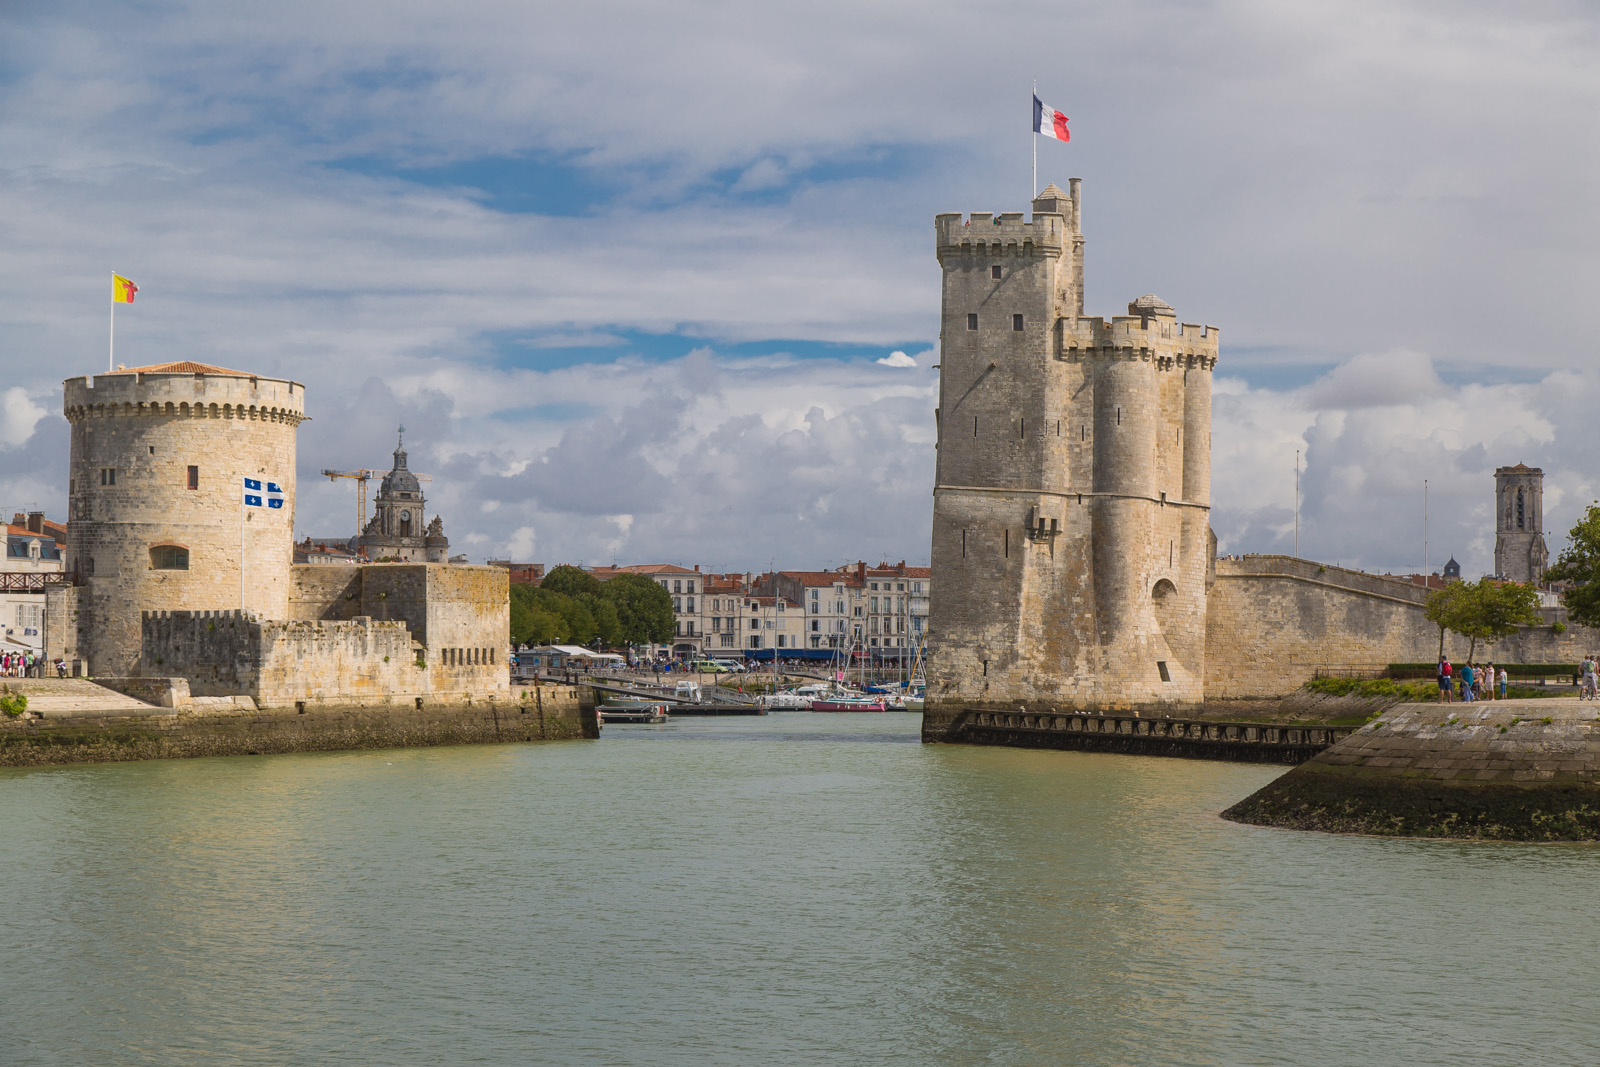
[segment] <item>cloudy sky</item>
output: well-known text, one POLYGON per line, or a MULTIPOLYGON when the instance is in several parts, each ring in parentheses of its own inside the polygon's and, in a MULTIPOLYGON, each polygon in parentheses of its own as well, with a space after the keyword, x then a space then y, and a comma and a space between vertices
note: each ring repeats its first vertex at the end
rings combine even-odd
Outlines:
POLYGON ((199 360, 304 381, 313 420, 300 429, 299 529, 320 536, 351 532, 354 489, 315 476, 322 467, 386 467, 398 423, 457 550, 537 561, 669 561, 735 570, 928 556, 939 274, 931 249, 934 213, 1023 209, 1029 191, 1029 87, 1071 116, 1072 144, 1040 144, 1040 181, 1084 178, 1088 312, 1111 315, 1148 290, 1223 333, 1214 418, 1214 524, 1225 552, 1291 549, 1295 449, 1303 451, 1301 555, 1379 570, 1421 567, 1423 479, 1431 486, 1432 564, 1454 553, 1471 575, 1492 565, 1492 469, 1521 460, 1545 468, 1552 548, 1600 488, 1594 294, 1600 287, 1600 211, 1595 207, 1600 19, 1593 4, 1140 2, 1104 3, 541 3, 284 0, 268 5, 0 1, 0 507, 64 513, 66 425, 59 415, 61 378, 104 367, 109 270, 132 276, 142 291, 118 319, 118 361, 199 360))

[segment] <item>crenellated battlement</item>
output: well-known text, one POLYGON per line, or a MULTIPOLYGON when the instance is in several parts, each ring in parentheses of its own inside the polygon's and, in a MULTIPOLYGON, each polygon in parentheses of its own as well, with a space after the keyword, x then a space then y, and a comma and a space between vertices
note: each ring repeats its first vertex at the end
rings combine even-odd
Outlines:
POLYGON ((1213 326, 1177 322, 1175 318, 1157 315, 1114 316, 1109 322, 1100 316, 1060 320, 1057 357, 1071 363, 1093 359, 1154 362, 1162 369, 1200 368, 1211 371, 1218 359, 1220 331, 1213 326))
POLYGON ((1071 231, 1066 215, 1036 213, 1032 221, 1026 221, 1023 212, 1005 213, 996 216, 989 212, 975 212, 968 218, 957 212, 936 215, 936 253, 941 263, 947 255, 996 256, 1001 255, 1037 254, 1060 256, 1079 235, 1071 231))
POLYGON ((64 380, 63 413, 70 423, 98 417, 167 416, 277 422, 295 425, 304 420, 304 387, 293 381, 234 372, 212 373, 201 371, 142 370, 111 372, 64 380))

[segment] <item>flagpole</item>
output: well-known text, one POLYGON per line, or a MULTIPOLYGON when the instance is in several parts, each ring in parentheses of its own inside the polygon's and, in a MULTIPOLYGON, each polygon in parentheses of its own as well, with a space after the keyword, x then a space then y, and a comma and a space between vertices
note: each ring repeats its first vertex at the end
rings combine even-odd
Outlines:
MULTIPOLYGON (((1030 192, 1030 202, 1038 195, 1037 175, 1037 140, 1038 132, 1035 127, 1032 131, 1032 188, 1030 192)), ((1036 78, 1033 83, 1033 97, 1037 100, 1037 83, 1036 78)), ((1029 105, 1032 107, 1032 100, 1029 105)))
POLYGON ((236 491, 239 495, 240 507, 240 545, 239 558, 240 580, 240 611, 242 616, 245 610, 245 528, 246 510, 243 477, 236 484, 236 491))
POLYGON ((112 297, 110 303, 110 343, 108 355, 108 372, 114 371, 114 324, 116 299, 115 272, 113 273, 112 297))

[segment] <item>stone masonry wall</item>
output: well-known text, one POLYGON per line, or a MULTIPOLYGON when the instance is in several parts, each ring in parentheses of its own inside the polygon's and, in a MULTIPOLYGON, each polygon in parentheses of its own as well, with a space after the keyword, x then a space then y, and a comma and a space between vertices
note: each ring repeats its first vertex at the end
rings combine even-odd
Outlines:
POLYGON ((434 697, 463 701, 502 698, 509 688, 509 580, 506 568, 439 564, 378 564, 356 567, 341 564, 295 565, 291 617, 300 620, 328 622, 360 616, 403 623, 424 649, 428 692, 434 697))
POLYGON ((292 548, 297 423, 304 417, 304 389, 295 382, 247 375, 174 373, 109 373, 64 382, 63 411, 71 425, 67 570, 77 572, 81 592, 78 649, 93 674, 132 675, 140 659, 140 611, 249 609, 277 619, 286 616, 292 548), (282 508, 243 508, 244 476, 277 481, 284 489, 282 508), (187 569, 158 569, 151 551, 171 547, 187 550, 187 569), (191 489, 189 467, 197 467, 198 479, 191 489))
POLYGON ((152 709, 146 713, 102 713, 0 721, 0 766, 14 766, 459 744, 595 738, 599 731, 589 690, 570 686, 521 686, 506 700, 461 707, 430 703, 380 707, 316 706, 201 713, 152 709))
POLYGON ((418 668, 412 640, 403 624, 365 619, 327 623, 270 621, 234 611, 230 612, 147 612, 143 617, 143 656, 140 673, 150 677, 169 675, 187 678, 193 696, 250 695, 262 707, 292 706, 297 702, 344 705, 401 704, 432 696, 427 670, 418 668))
MULTIPOLYGON (((1240 560, 1219 560, 1208 600, 1205 694, 1208 700, 1279 697, 1297 690, 1321 671, 1380 670, 1392 662, 1430 662, 1438 655, 1439 631, 1422 613, 1427 591, 1409 583, 1282 556, 1247 556, 1240 560)), ((1479 641, 1474 658, 1509 663, 1573 663, 1600 647, 1600 633, 1572 623, 1562 609, 1545 609, 1543 622, 1488 646, 1479 641), (1567 629, 1558 635, 1552 626, 1559 621, 1567 629)), ((1469 641, 1453 632, 1446 637, 1445 650, 1455 663, 1467 657, 1469 641)))

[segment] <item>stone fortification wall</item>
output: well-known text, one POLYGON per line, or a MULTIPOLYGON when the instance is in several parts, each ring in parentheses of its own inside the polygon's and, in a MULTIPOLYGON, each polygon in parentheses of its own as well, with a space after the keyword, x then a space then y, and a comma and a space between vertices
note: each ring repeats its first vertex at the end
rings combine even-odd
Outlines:
POLYGON ((295 621, 346 621, 372 612, 365 611, 361 596, 363 568, 344 563, 336 564, 296 564, 291 567, 291 589, 286 618, 295 621))
MULTIPOLYGON (((1392 662, 1431 662, 1438 653, 1439 633, 1423 614, 1426 590, 1410 583, 1283 556, 1264 555, 1216 561, 1216 578, 1208 596, 1205 694, 1208 700, 1277 697, 1296 691, 1320 671, 1380 670, 1392 662)), ((1572 623, 1561 608, 1542 609, 1543 622, 1488 646, 1479 641, 1476 658, 1512 663, 1572 663, 1600 647, 1600 633, 1572 623), (1565 633, 1555 633, 1553 623, 1565 625, 1565 633)), ((1468 654, 1468 640, 1452 633, 1446 636, 1445 650, 1457 663, 1468 654)))
POLYGON ((131 675, 139 662, 141 610, 214 610, 243 608, 277 618, 286 617, 292 557, 296 427, 304 417, 304 388, 295 382, 236 373, 117 372, 66 380, 62 410, 71 425, 67 569, 79 575, 81 624, 75 645, 92 673, 131 675), (283 508, 242 508, 242 479, 247 476, 276 481, 283 489, 283 508), (186 565, 179 569, 158 556, 164 549, 186 552, 186 565), (241 589, 241 566, 248 577, 241 589))
POLYGON ((171 675, 187 678, 193 696, 249 695, 262 707, 283 707, 297 704, 354 705, 405 703, 433 696, 426 670, 416 667, 417 652, 403 623, 363 619, 327 623, 272 621, 236 611, 202 612, 146 612, 143 617, 143 657, 140 674, 151 677, 171 675))
POLYGON ((152 709, 136 712, 29 716, 16 720, 0 718, 0 766, 13 766, 480 743, 595 738, 599 731, 590 690, 569 686, 520 686, 505 700, 458 706, 431 703, 378 707, 320 706, 193 712, 152 709))
POLYGON ((359 616, 402 622, 423 648, 430 694, 453 694, 457 700, 501 698, 509 689, 509 578, 506 568, 439 564, 376 564, 357 567, 341 564, 295 565, 291 618, 327 622, 359 616))

